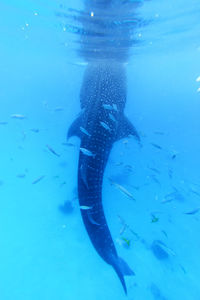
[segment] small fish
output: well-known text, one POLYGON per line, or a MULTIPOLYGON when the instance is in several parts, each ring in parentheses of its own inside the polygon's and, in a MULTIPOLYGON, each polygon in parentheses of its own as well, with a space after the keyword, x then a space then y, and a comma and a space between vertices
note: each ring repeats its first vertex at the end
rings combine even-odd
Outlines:
POLYGON ((80 149, 83 154, 88 156, 92 156, 93 158, 97 155, 95 154, 94 154, 89 150, 85 148, 81 147, 80 148, 80 149))
POLYGON ((196 195, 200 197, 200 193, 199 193, 196 191, 190 188, 189 191, 196 195))
POLYGON ((26 132, 24 130, 22 133, 22 140, 23 142, 26 138, 26 132))
POLYGON ((162 247, 169 255, 176 256, 175 252, 169 247, 167 245, 161 241, 159 241, 159 245, 162 246, 162 247))
POLYGON ((109 117, 113 122, 117 123, 117 121, 114 116, 110 113, 109 112, 109 117))
POLYGON ((174 192, 170 193, 166 195, 165 195, 164 199, 166 199, 166 202, 171 202, 169 201, 175 200, 180 202, 184 202, 185 201, 185 197, 174 187, 172 188, 174 188, 174 192))
POLYGON ((115 182, 114 182, 110 179, 111 184, 115 185, 116 189, 117 188, 126 195, 130 198, 135 201, 135 199, 131 193, 122 186, 119 184, 115 182))
POLYGON ((168 238, 168 236, 165 230, 161 230, 161 232, 166 236, 164 237, 168 238))
POLYGON ((130 240, 124 237, 121 238, 121 239, 123 242, 123 246, 126 248, 130 248, 131 242, 130 240))
POLYGON ((79 207, 81 210, 89 210, 93 208, 90 206, 85 206, 83 205, 79 207))
POLYGON ((117 105, 115 104, 113 104, 113 109, 116 111, 118 111, 117 105))
POLYGON ((45 109, 50 110, 49 105, 47 101, 43 101, 42 103, 45 108, 45 109))
POLYGON ((168 171, 168 175, 170 179, 172 179, 173 173, 172 169, 169 169, 168 171))
POLYGON ((160 260, 168 260, 169 258, 169 254, 167 250, 166 252, 167 248, 166 250, 164 246, 165 245, 162 241, 158 240, 154 240, 151 246, 151 249, 156 258, 160 260))
POLYGON ((156 300, 168 300, 162 295, 161 291, 156 284, 152 283, 150 287, 150 290, 153 296, 153 299, 156 300))
POLYGON ((130 245, 131 241, 129 239, 123 238, 117 238, 116 241, 119 245, 125 247, 123 248, 129 249, 131 244, 130 245))
POLYGON ((128 144, 129 140, 127 139, 125 140, 123 140, 122 143, 126 145, 128 144))
POLYGON ((180 264, 179 265, 185 275, 187 273, 184 267, 180 264))
POLYGON ((123 244, 122 240, 119 238, 117 238, 116 241, 121 247, 123 244))
POLYGON ((9 123, 5 121, 0 121, 0 125, 7 125, 9 123))
POLYGON ((87 178, 86 173, 87 175, 86 168, 86 164, 82 164, 80 168, 80 172, 82 181, 83 181, 87 189, 89 189, 88 181, 87 178))
POLYGON ((139 235, 135 232, 134 232, 132 228, 129 228, 131 227, 127 224, 126 223, 124 219, 119 215, 118 216, 118 217, 120 221, 120 222, 123 226, 125 228, 124 231, 122 233, 126 230, 126 228, 130 230, 129 231, 139 240, 140 239, 139 235))
POLYGON ((20 174, 17 174, 17 177, 20 178, 25 178, 26 174, 22 174, 24 173, 20 174))
POLYGON ((43 175, 35 179, 32 183, 32 184, 36 184, 42 180, 45 176, 43 175))
POLYGON ((122 228, 120 230, 119 234, 121 235, 125 232, 127 228, 127 224, 123 224, 122 228))
POLYGON ((56 112, 62 111, 65 110, 61 107, 57 107, 53 110, 56 112))
POLYGON ((61 187, 62 187, 67 183, 65 181, 61 183, 60 186, 61 187))
POLYGON ((174 153, 171 157, 172 161, 173 160, 175 159, 177 155, 175 154, 174 153))
POLYGON ((132 172, 133 172, 133 167, 130 165, 125 165, 124 167, 127 171, 132 172))
POLYGON ((172 201, 174 197, 175 197, 177 192, 175 191, 173 192, 172 192, 168 194, 165 195, 164 198, 167 203, 168 200, 172 201))
POLYGON ((54 149, 47 144, 46 146, 50 152, 54 154, 55 156, 60 157, 60 156, 57 152, 56 153, 54 149))
POLYGON ((113 110, 113 106, 112 106, 108 104, 103 104, 102 107, 103 105, 104 109, 109 110, 113 110))
POLYGON ((104 122, 100 121, 101 126, 105 128, 106 130, 111 131, 110 127, 104 122))
POLYGON ((175 195, 176 191, 172 192, 168 194, 165 195, 165 198, 169 198, 175 195))
POLYGON ((38 133, 39 131, 39 129, 35 128, 33 128, 29 130, 33 131, 31 132, 38 133))
POLYGON ((140 188, 139 186, 131 185, 134 189, 138 191, 140 188))
POLYGON ((160 171, 155 168, 151 167, 148 167, 148 168, 158 174, 160 174, 160 171))
POLYGON ((90 222, 94 225, 100 226, 100 223, 96 222, 96 221, 93 216, 90 212, 90 210, 85 211, 87 212, 88 218, 90 222))
POLYGON ((194 185, 198 187, 200 187, 200 184, 198 183, 192 183, 192 185, 194 185))
POLYGON ((162 147, 157 144, 153 143, 151 143, 152 146, 158 149, 162 150, 162 147))
POLYGON ((11 118, 16 119, 21 119, 19 120, 25 119, 25 116, 21 114, 13 114, 12 113, 11 118))
POLYGON ((119 166, 123 165, 123 162, 117 162, 116 161, 115 166, 119 166))
POLYGON ((184 213, 185 214, 189 215, 193 215, 199 212, 200 211, 200 207, 198 208, 197 208, 191 211, 184 213))
POLYGON ((90 137, 92 135, 90 134, 89 134, 87 130, 80 126, 80 130, 85 134, 90 137))
POLYGON ((168 203, 173 201, 173 198, 169 198, 165 199, 165 198, 160 202, 163 204, 168 203))
POLYGON ((158 184, 159 185, 161 185, 160 181, 157 179, 155 175, 151 175, 150 178, 152 178, 154 182, 158 184))
POLYGON ((159 135, 164 135, 164 132, 156 131, 155 130, 154 134, 159 135))
POLYGON ((153 214, 151 214, 152 217, 151 222, 154 223, 158 222, 159 220, 160 219, 153 214))
POLYGON ((72 143, 67 142, 63 142, 62 145, 70 147, 76 147, 76 145, 72 143))
POLYGON ((64 204, 59 206, 59 209, 62 213, 67 214, 71 214, 73 212, 74 208, 73 202, 71 201, 66 201, 64 204))

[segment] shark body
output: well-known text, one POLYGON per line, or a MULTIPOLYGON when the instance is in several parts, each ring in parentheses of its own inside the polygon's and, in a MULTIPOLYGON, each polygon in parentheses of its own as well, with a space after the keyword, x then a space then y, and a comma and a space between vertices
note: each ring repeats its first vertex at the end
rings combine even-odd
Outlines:
POLYGON ((129 120, 124 116, 124 109, 126 101, 126 75, 124 65, 121 63, 101 61, 101 63, 89 63, 85 72, 80 95, 80 100, 82 112, 69 129, 68 134, 68 138, 75 135, 81 139, 80 148, 78 170, 78 194, 80 207, 85 209, 81 209, 81 213, 84 224, 90 239, 94 247, 103 260, 114 268, 123 286, 125 293, 127 292, 124 275, 134 275, 134 273, 129 267, 118 255, 109 229, 105 217, 102 202, 102 187, 104 171, 113 145, 119 139, 132 135, 139 141, 140 139, 136 130, 129 120))

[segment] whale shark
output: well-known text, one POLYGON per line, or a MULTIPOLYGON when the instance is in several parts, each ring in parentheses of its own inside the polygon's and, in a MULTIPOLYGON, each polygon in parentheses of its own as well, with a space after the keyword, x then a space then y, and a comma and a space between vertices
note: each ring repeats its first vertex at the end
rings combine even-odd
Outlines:
POLYGON ((124 114, 124 110, 126 101, 126 73, 123 64, 115 62, 107 64, 101 61, 101 63, 92 63, 87 66, 84 77, 80 94, 81 112, 79 116, 72 124, 68 131, 68 137, 77 136, 81 139, 78 168, 78 195, 82 218, 89 237, 94 247, 103 260, 114 268, 123 286, 126 294, 127 290, 124 278, 125 275, 134 275, 134 273, 123 259, 118 256, 105 216, 102 203, 102 187, 104 172, 109 156, 111 150, 115 142, 125 137, 134 136, 139 143, 140 138, 135 128, 124 114))
POLYGON ((128 1, 106 0, 89 0, 84 2, 85 9, 77 20, 81 21, 82 27, 80 41, 80 46, 79 55, 83 57, 87 64, 85 68, 80 94, 80 100, 81 112, 69 128, 67 136, 68 139, 73 136, 78 136, 80 139, 80 145, 78 169, 78 195, 81 214, 83 222, 91 242, 96 251, 105 262, 113 267, 119 278, 126 294, 127 290, 124 276, 134 275, 134 272, 122 258, 118 254, 109 229, 104 212, 102 201, 102 187, 105 169, 114 143, 126 137, 133 136, 140 144, 140 137, 135 127, 124 114, 127 95, 126 63, 128 56, 128 49, 134 43, 131 38, 133 29, 136 21, 135 8, 140 4, 128 1), (128 22, 124 19, 128 14, 128 22), (133 5, 133 11, 129 10, 133 5))

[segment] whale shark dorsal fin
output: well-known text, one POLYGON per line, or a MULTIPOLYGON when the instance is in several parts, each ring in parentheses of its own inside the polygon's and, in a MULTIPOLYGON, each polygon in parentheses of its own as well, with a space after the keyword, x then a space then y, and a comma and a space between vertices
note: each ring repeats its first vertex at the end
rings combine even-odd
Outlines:
POLYGON ((130 136, 128 135, 133 135, 137 140, 140 144, 140 137, 137 131, 133 125, 128 119, 126 116, 122 116, 120 121, 119 122, 118 130, 116 138, 116 140, 120 140, 121 139, 130 136))
POLYGON ((67 135, 67 139, 68 139, 73 136, 76 136, 80 138, 81 140, 82 134, 82 133, 80 129, 81 125, 82 127, 83 119, 83 115, 80 115, 79 117, 75 119, 75 120, 71 125, 68 131, 67 135))

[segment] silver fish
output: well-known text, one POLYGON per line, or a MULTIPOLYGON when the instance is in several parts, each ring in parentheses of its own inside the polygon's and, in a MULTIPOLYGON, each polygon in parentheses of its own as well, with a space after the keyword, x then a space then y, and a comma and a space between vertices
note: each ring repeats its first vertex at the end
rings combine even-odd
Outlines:
POLYGON ((135 199, 131 193, 125 188, 119 184, 115 182, 110 179, 111 184, 113 185, 123 193, 133 200, 135 201, 135 199))
POLYGON ((81 207, 80 205, 80 209, 84 210, 88 210, 93 208, 90 206, 86 206, 82 205, 81 207))
POLYGON ((89 150, 85 148, 81 147, 80 148, 81 152, 85 155, 95 157, 96 154, 94 154, 89 150))
POLYGON ((25 116, 21 114, 13 114, 12 113, 11 118, 16 119, 21 119, 19 120, 25 119, 25 116))
POLYGON ((200 193, 190 188, 189 191, 196 195, 200 197, 200 193))
POLYGON ((109 126, 105 123, 101 121, 100 122, 100 123, 102 126, 103 127, 107 130, 110 131, 111 130, 109 126))
POLYGON ((197 208, 191 211, 184 213, 188 215, 193 215, 199 212, 200 211, 200 207, 198 208, 197 208))
POLYGON ((115 104, 113 104, 113 109, 116 111, 118 111, 117 105, 115 104))
POLYGON ((80 130, 85 134, 90 137, 92 135, 90 134, 89 134, 87 130, 80 126, 80 130))
POLYGON ((162 147, 157 144, 153 143, 151 143, 152 146, 158 149, 162 150, 162 147))
POLYGON ((46 146, 50 152, 54 154, 55 156, 60 157, 60 153, 59 155, 52 147, 47 144, 46 146))
POLYGON ((110 113, 109 112, 109 117, 113 122, 117 122, 117 121, 114 116, 110 113))
POLYGON ((103 104, 102 107, 103 105, 104 109, 109 110, 113 110, 113 106, 112 106, 108 104, 103 104))
POLYGON ((155 173, 160 174, 160 171, 155 168, 151 167, 148 167, 148 169, 149 169, 155 172, 155 173))
POLYGON ((42 180, 45 176, 43 175, 39 177, 32 182, 32 184, 36 184, 42 180))

